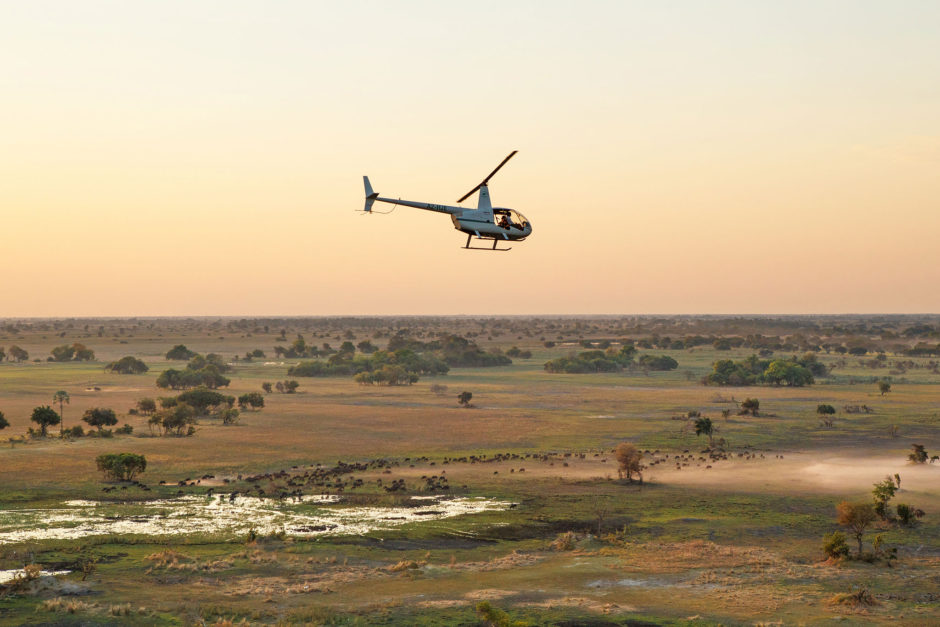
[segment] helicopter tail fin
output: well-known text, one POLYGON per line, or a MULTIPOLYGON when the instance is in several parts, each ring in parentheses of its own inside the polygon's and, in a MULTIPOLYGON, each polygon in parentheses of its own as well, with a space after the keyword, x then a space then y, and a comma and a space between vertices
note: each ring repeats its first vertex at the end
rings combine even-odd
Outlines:
POLYGON ((378 193, 374 192, 370 182, 368 176, 363 176, 365 192, 365 201, 364 212, 371 212, 373 203, 379 195, 378 193))

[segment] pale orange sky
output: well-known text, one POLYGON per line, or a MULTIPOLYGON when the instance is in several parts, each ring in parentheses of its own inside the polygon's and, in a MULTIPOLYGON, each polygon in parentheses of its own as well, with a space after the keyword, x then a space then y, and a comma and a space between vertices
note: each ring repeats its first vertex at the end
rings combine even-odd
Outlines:
POLYGON ((428 2, 45 2, 5 3, 0 22, 0 233, 0 316, 350 314, 938 312, 940 304, 940 4, 933 2, 477 2, 464 4, 428 2), (534 234, 507 254, 466 251, 447 217, 402 207, 387 216, 361 216, 363 173, 383 195, 452 204, 513 149, 521 151, 490 183, 494 204, 516 208, 533 222, 534 234))

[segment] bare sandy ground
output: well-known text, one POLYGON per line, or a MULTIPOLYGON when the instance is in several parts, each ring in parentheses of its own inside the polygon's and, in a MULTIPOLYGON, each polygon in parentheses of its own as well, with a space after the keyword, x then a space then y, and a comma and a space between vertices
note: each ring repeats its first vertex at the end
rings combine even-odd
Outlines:
MULTIPOLYGON (((686 455, 677 469, 673 453, 668 456, 669 460, 646 468, 644 478, 649 482, 672 485, 701 486, 732 492, 765 492, 781 494, 824 494, 843 495, 847 498, 870 491, 873 484, 898 474, 901 479, 901 494, 940 500, 940 464, 912 464, 907 461, 904 454, 872 456, 848 451, 811 452, 778 454, 765 452, 763 459, 758 455, 748 459, 735 455, 733 459, 712 461, 699 454, 686 455)), ((444 474, 452 485, 473 484, 487 477, 509 482, 551 478, 561 481, 579 481, 617 478, 617 465, 612 454, 598 457, 554 459, 549 462, 530 459, 472 464, 456 463, 445 465, 394 468, 391 477, 404 477, 409 479, 444 474)))

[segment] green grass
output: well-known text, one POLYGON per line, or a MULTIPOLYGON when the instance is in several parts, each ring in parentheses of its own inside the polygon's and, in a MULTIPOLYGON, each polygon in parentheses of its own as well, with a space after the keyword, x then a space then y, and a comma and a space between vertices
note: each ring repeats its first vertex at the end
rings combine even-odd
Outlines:
MULTIPOLYGON (((532 349, 536 356, 499 369, 463 369, 404 388, 363 387, 346 378, 301 379, 300 394, 267 394, 264 411, 243 413, 238 425, 228 427, 203 419, 195 436, 187 438, 146 437, 145 418, 125 415, 139 397, 170 395, 153 384, 162 369, 181 365, 161 358, 174 343, 228 355, 280 343, 273 332, 263 337, 226 332, 224 341, 199 330, 173 335, 137 330, 131 338, 79 338, 98 353, 99 362, 87 364, 0 364, 0 407, 12 424, 1 436, 24 433, 32 407, 51 403, 54 391, 65 388, 73 397, 65 409, 66 426, 75 425, 87 407, 112 407, 135 428, 135 435, 101 439, 31 441, 11 447, 0 442, 0 509, 52 507, 66 498, 127 501, 174 497, 179 479, 259 473, 312 464, 387 458, 401 462, 386 479, 405 477, 413 488, 421 483, 407 473, 406 457, 429 456, 437 465, 420 473, 447 471, 455 487, 467 483, 467 493, 520 503, 513 509, 371 533, 361 537, 246 541, 222 535, 197 534, 164 540, 128 535, 0 546, 0 569, 20 566, 24 553, 46 568, 74 569, 86 557, 97 558, 97 569, 83 584, 77 572, 62 579, 87 590, 98 609, 82 614, 49 613, 37 607, 55 592, 0 597, 0 624, 91 621, 97 624, 188 624, 219 619, 326 624, 480 624, 475 605, 481 599, 529 624, 689 624, 752 624, 758 620, 816 624, 844 614, 853 623, 930 622, 940 616, 935 590, 940 544, 940 494, 915 488, 903 494, 929 512, 918 528, 875 530, 902 554, 895 568, 857 562, 821 567, 821 536, 835 529, 834 505, 841 499, 868 499, 864 485, 841 492, 738 483, 732 473, 699 485, 679 483, 656 467, 643 489, 604 478, 617 473, 608 450, 625 439, 651 450, 699 452, 706 444, 673 418, 695 409, 712 418, 731 449, 757 448, 768 456, 794 453, 896 458, 903 477, 905 451, 914 440, 933 453, 940 447, 939 378, 923 367, 895 377, 892 392, 882 397, 874 384, 856 382, 887 373, 862 367, 852 357, 830 377, 809 388, 713 388, 698 383, 716 358, 745 358, 750 350, 647 351, 674 357, 681 364, 675 372, 560 375, 543 372, 543 361, 581 348, 544 349, 538 341, 503 337, 495 344, 532 349), (124 451, 146 454, 149 466, 142 478, 153 490, 107 492, 93 461, 98 454, 124 451), (495 465, 442 464, 445 457, 548 452, 583 451, 611 458, 582 472, 531 460, 495 465), (859 583, 873 584, 882 603, 865 614, 826 605, 826 599, 859 583), (105 374, 103 364, 128 354, 142 357, 152 369, 143 376, 105 374), (574 552, 554 552, 548 547, 559 533, 596 534, 600 507, 604 539, 583 538, 574 552), (147 557, 168 548, 181 553, 201 568, 158 568, 147 557), (730 397, 761 399, 760 417, 736 416, 730 397), (833 429, 821 428, 814 408, 828 402, 840 410, 833 429), (645 579, 679 587, 591 586, 594 582, 645 579), (428 564, 413 572, 392 573, 387 569, 404 559, 428 564), (456 394, 472 390, 476 409, 457 408, 456 394), (111 617, 108 607, 129 603, 134 616, 111 617), (875 413, 845 415, 842 406, 868 404, 875 413), (290 587, 303 580, 329 591, 297 592, 290 587), (447 384, 446 395, 431 394, 430 383, 447 384), (712 546, 739 551, 744 557, 714 553, 712 546), (532 560, 502 567, 515 554, 532 560), (527 474, 507 472, 525 465, 527 474)), ((283 380, 291 359, 282 366, 236 365, 228 395, 260 390, 261 382, 283 380)), ((75 339, 35 334, 14 341, 43 359, 51 346, 75 339)), ((350 498, 383 504, 398 500, 369 483, 350 498)), ((187 494, 205 493, 203 486, 184 489, 187 494)), ((841 357, 821 355, 823 362, 836 363, 841 357)), ((223 490, 248 488, 237 481, 223 490)))

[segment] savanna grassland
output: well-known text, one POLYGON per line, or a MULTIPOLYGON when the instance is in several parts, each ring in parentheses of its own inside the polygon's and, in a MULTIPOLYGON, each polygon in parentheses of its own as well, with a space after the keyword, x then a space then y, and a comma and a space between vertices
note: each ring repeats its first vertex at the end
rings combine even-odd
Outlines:
POLYGON ((935 624, 940 621, 940 464, 909 462, 913 443, 940 454, 940 318, 927 316, 717 317, 0 320, 0 347, 19 346, 29 358, 0 361, 0 409, 10 426, 0 431, 0 571, 33 568, 31 576, 0 584, 0 624, 566 624, 935 624), (328 362, 345 341, 383 349, 395 338, 413 340, 416 353, 445 335, 463 337, 488 353, 514 354, 511 365, 460 367, 404 385, 364 385, 347 375, 306 377, 287 374, 291 367, 310 360, 328 362), (225 425, 218 410, 192 417, 179 435, 164 435, 137 401, 174 397, 185 391, 156 387, 161 372, 187 366, 165 354, 179 344, 200 355, 219 354, 227 369, 221 395, 263 394, 264 407, 244 409, 225 425), (804 360, 813 353, 814 384, 704 385, 717 360, 804 360), (873 485, 896 480, 889 508, 904 504, 923 514, 903 525, 892 512, 865 525, 861 557, 850 529, 837 523, 837 505, 844 501, 871 504, 873 485), (237 525, 162 535, 137 531, 157 517, 171 529, 175 504, 211 505, 218 498, 246 509, 237 525), (361 531, 265 523, 286 512, 300 516, 339 515, 345 507, 386 522, 361 531), (546 371, 545 362, 594 350, 617 356, 626 344, 637 350, 611 371, 574 374, 546 371), (146 470, 129 482, 106 476, 95 466, 98 455, 132 453, 146 457, 146 470), (30 415, 61 390, 68 393, 60 424, 39 438, 30 415), (642 452, 642 482, 619 478, 615 446, 629 441, 642 452), (114 409, 118 422, 92 437, 82 416, 91 408, 114 409), (94 360, 47 361, 54 348, 79 344, 94 352, 94 360), (143 375, 108 372, 105 366, 130 355, 150 367, 143 375), (105 532, 85 522, 56 520, 69 507, 91 508, 105 532), (823 536, 842 530, 849 555, 826 556, 823 536), (445 515, 447 503, 493 503, 475 513, 445 515), (677 367, 663 371, 641 366, 643 356, 674 358, 677 367), (288 355, 299 336, 321 357, 288 355), (296 392, 263 391, 263 383, 298 381, 296 392), (745 398, 759 399, 759 411, 742 414, 745 398), (709 418, 712 433, 695 433, 700 418, 709 418), (80 424, 83 437, 59 437, 80 424), (78 531, 59 536, 49 530, 61 527, 78 531), (818 414, 819 405, 831 405, 835 414, 818 414), (303 501, 328 494, 335 502, 303 501), (468 408, 456 398, 471 391, 468 408))

